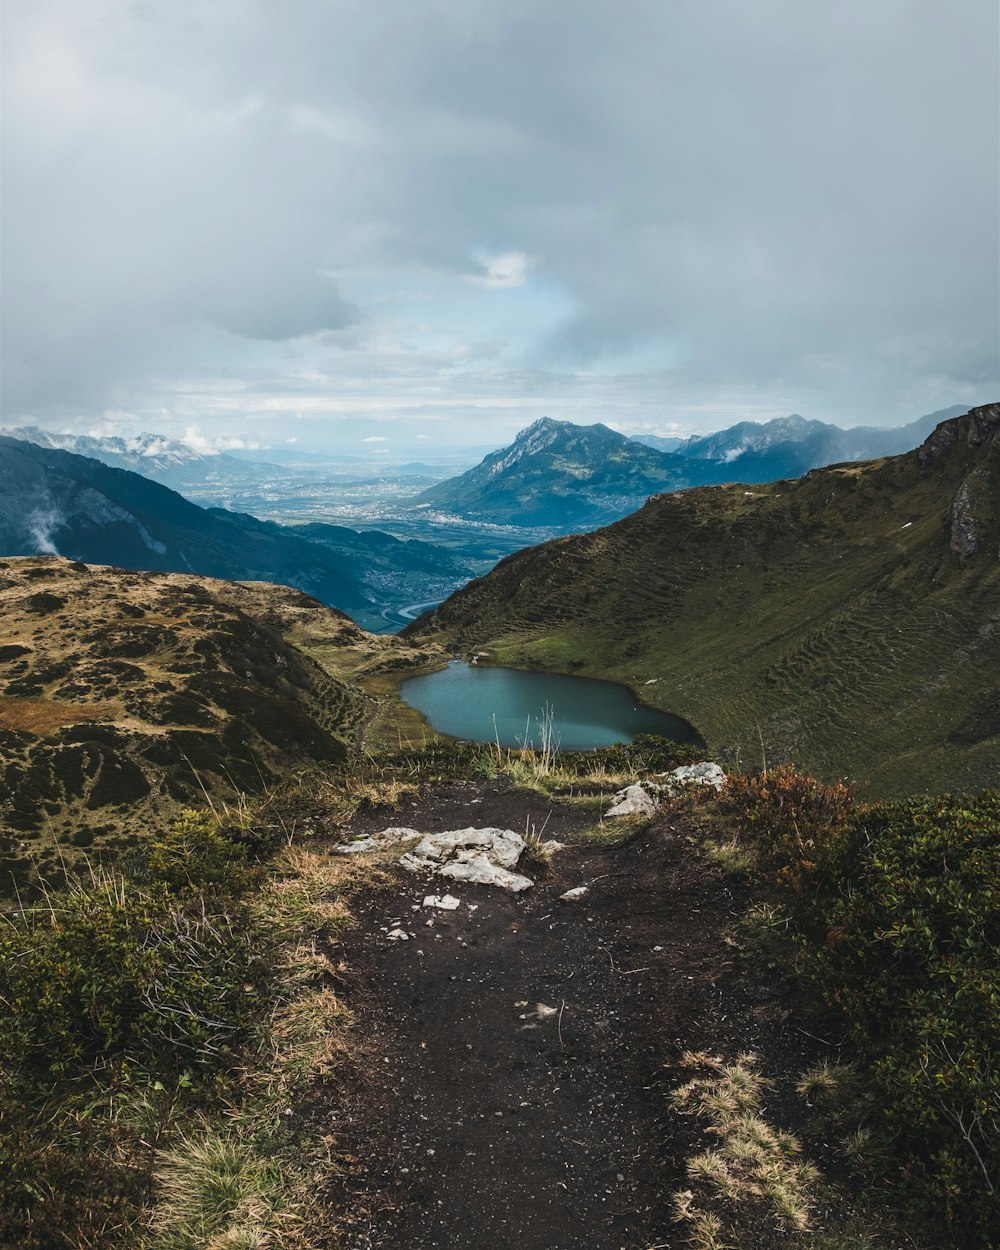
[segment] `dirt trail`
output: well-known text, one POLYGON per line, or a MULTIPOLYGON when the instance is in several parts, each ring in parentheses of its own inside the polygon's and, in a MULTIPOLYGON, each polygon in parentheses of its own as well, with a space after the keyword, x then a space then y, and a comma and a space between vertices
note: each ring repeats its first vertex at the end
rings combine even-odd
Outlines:
MULTIPOLYGON (((485 887, 447 886, 462 904, 454 913, 415 908, 427 892, 445 893, 445 885, 400 874, 394 888, 365 898, 337 953, 346 966, 350 1000, 376 1072, 363 1097, 338 1111, 337 1145, 359 1159, 358 1170, 332 1198, 343 1214, 349 1250, 585 1250, 642 1250, 681 1244, 668 1207, 698 1129, 667 1109, 667 1093, 680 1081, 674 1062, 685 1047, 723 1045, 731 1031, 749 1046, 758 1027, 773 1029, 773 990, 755 990, 740 977, 726 938, 738 910, 726 884, 695 855, 683 831, 661 824, 613 850, 570 848, 557 854, 553 873, 521 897, 485 887), (560 902, 559 893, 582 883, 591 887, 581 903, 560 902), (399 924, 413 937, 391 942, 385 934, 399 924)), ((388 821, 373 813, 371 827, 407 823, 426 831, 478 824, 524 829, 526 820, 555 838, 586 822, 578 812, 523 793, 441 786, 388 821)))

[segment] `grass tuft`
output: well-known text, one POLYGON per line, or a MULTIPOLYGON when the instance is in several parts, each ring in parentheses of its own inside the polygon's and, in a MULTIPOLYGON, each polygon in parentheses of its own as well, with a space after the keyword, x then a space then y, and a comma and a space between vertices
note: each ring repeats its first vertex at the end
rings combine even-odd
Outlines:
POLYGON ((691 1244, 699 1249, 724 1246, 723 1235, 737 1234, 767 1221, 790 1234, 809 1230, 810 1191, 819 1178, 816 1168, 801 1158, 801 1146, 793 1135, 774 1129, 762 1115, 762 1098, 768 1084, 752 1054, 741 1055, 732 1064, 707 1054, 688 1051, 681 1056, 680 1066, 699 1074, 676 1090, 671 1098, 678 1109, 703 1121, 717 1144, 692 1156, 685 1165, 690 1188, 674 1194, 674 1220, 687 1225, 691 1244))
POLYGON ((214 1131, 206 1125, 201 1135, 182 1137, 172 1149, 161 1153, 157 1172, 160 1200, 153 1217, 153 1250, 206 1250, 211 1245, 215 1250, 289 1245, 294 1228, 300 1221, 300 1210, 287 1198, 288 1184, 278 1163, 255 1152, 252 1143, 240 1140, 230 1133, 214 1131))

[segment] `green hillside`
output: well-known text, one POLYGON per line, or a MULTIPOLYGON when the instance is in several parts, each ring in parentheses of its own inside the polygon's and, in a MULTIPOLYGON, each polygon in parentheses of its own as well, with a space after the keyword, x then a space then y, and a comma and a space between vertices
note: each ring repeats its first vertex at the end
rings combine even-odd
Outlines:
POLYGON ((890 459, 817 470, 796 481, 711 487, 655 497, 636 514, 598 532, 560 539, 514 555, 410 628, 452 646, 487 651, 492 662, 617 678, 640 690, 645 701, 691 719, 716 751, 744 762, 791 760, 826 778, 850 774, 875 794, 894 795, 919 790, 970 789, 1000 783, 1000 405, 989 405, 944 423, 916 451, 890 459))

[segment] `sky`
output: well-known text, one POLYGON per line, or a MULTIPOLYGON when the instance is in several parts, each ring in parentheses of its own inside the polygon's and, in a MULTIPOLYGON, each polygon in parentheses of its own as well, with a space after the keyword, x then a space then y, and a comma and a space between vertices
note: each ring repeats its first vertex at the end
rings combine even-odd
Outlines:
POLYGON ((839 0, 835 5, 783 0, 262 0, 5 0, 3 11, 2 242, 2 421, 79 432, 184 434, 204 448, 297 446, 410 459, 465 446, 499 446, 539 417, 608 424, 627 433, 685 434, 796 413, 841 424, 896 425, 954 403, 988 403, 1000 394, 1000 263, 998 259, 998 10, 994 0, 839 0))

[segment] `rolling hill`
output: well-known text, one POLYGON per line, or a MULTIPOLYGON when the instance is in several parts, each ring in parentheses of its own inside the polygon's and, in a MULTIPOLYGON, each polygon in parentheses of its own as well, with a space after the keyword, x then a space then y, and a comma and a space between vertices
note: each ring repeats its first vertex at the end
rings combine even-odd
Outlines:
POLYGON ((258 793, 305 769, 336 767, 350 756, 376 707, 355 683, 359 670, 422 663, 427 652, 395 638, 367 635, 342 614, 286 586, 220 581, 183 574, 131 572, 47 556, 0 560, 0 894, 8 897, 11 883, 28 884, 80 859, 125 851, 185 806, 203 805, 206 794, 233 801, 244 792, 258 793))
POLYGON ((562 538, 511 556, 409 628, 408 634, 488 653, 494 662, 616 678, 642 689, 644 700, 690 719, 714 749, 745 762, 791 760, 827 778, 849 773, 880 795, 1000 785, 1000 406, 990 404, 940 424, 919 448, 899 457, 811 471, 803 479, 750 488, 732 485, 660 495, 632 516, 591 534, 562 538))

